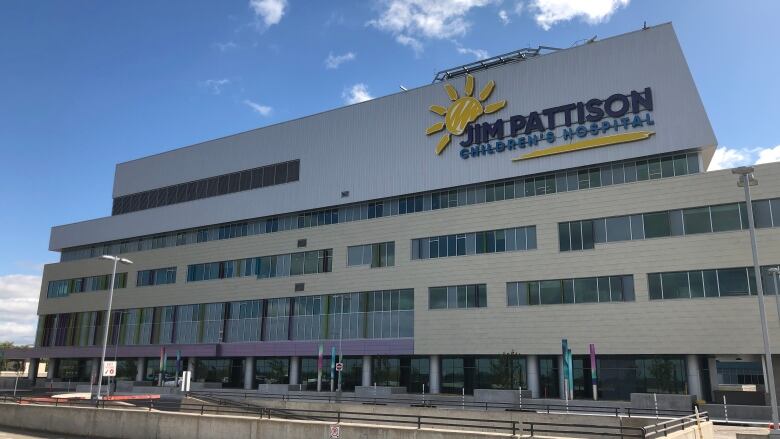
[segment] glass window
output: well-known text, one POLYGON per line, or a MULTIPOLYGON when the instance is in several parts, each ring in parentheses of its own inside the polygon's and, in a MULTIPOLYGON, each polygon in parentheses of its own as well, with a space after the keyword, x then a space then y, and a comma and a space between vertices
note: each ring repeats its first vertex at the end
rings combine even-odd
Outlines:
POLYGON ((709 211, 709 207, 700 207, 702 208, 683 209, 683 216, 685 232, 687 234, 710 233, 711 231, 709 211))
POLYGON ((666 299, 689 298, 690 294, 688 280, 688 272, 674 272, 672 273, 663 273, 662 276, 663 298, 666 299))
POLYGON ((559 245, 560 251, 567 251, 571 250, 570 237, 570 223, 558 223, 559 233, 559 245))
POLYGON ((539 290, 540 292, 540 304, 558 304, 562 303, 562 285, 560 280, 553 280, 549 281, 541 281, 539 290))
POLYGON ((630 221, 628 216, 623 216, 617 217, 606 218, 607 241, 611 242, 629 240, 631 239, 631 230, 630 221))
POLYGON ((704 270, 702 273, 704 284, 705 297, 720 297, 719 288, 717 274, 717 270, 704 270))
POLYGON ((710 210, 712 221, 712 228, 714 232, 737 230, 741 230, 741 224, 739 204, 735 203, 725 205, 711 206, 710 210))
POLYGON ((594 249, 594 228, 592 220, 586 220, 581 222, 582 224, 582 245, 583 249, 594 249))
POLYGON ((661 273, 649 273, 648 276, 648 285, 649 299, 653 300, 663 299, 663 294, 661 282, 661 273))
POLYGON ((644 225, 644 233, 646 238, 666 237, 671 235, 671 230, 668 212, 659 212, 655 213, 648 213, 643 215, 644 225))
MULTIPOLYGON (((752 206, 753 204, 754 221, 755 227, 759 228, 772 227, 772 220, 770 208, 770 200, 760 200, 758 201, 753 201, 752 206)), ((780 215, 780 212, 777 214, 780 215)), ((713 220, 714 222, 714 215, 713 220)))
POLYGON ((447 287, 433 287, 429 289, 429 309, 447 309, 447 287))
POLYGON ((575 303, 581 303, 598 302, 597 278, 580 278, 578 279, 574 279, 575 299, 575 303))
POLYGON ((747 269, 743 268, 734 268, 732 269, 721 269, 717 270, 717 274, 720 293, 720 296, 726 296, 749 295, 749 286, 748 282, 747 269))
POLYGON ((699 171, 699 158, 697 153, 692 153, 687 155, 687 170, 689 174, 696 173, 700 172, 699 171))
POLYGON ((692 271, 688 273, 690 288, 690 296, 694 298, 699 297, 704 297, 704 286, 702 272, 700 271, 692 271))
POLYGON ((631 215, 630 218, 631 227, 632 239, 636 240, 639 239, 644 239, 645 235, 644 234, 644 224, 642 215, 631 215))

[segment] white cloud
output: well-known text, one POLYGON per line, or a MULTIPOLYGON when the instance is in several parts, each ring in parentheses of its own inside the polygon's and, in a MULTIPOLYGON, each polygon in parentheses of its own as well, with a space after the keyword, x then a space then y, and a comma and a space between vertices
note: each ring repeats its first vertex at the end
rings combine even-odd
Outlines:
POLYGON ((483 49, 473 49, 461 47, 457 47, 457 51, 461 54, 465 54, 474 56, 478 60, 487 59, 489 56, 487 51, 483 49))
POLYGON ((12 274, 0 276, 0 341, 12 341, 17 344, 33 344, 37 323, 36 309, 40 292, 41 282, 41 276, 12 274))
POLYGON ((229 50, 234 49, 238 47, 236 43, 232 41, 227 41, 229 42, 221 43, 217 42, 212 44, 212 46, 216 47, 220 52, 225 52, 229 50))
POLYGON ((536 12, 534 17, 538 25, 547 31, 554 25, 559 22, 571 20, 578 17, 590 24, 597 24, 606 21, 616 10, 629 4, 630 0, 532 0, 529 7, 536 12))
POLYGON ((259 104, 250 100, 246 99, 242 102, 260 115, 266 117, 270 115, 272 111, 272 107, 259 104))
POLYGON ((498 16, 502 23, 505 25, 509 24, 511 21, 509 17, 509 15, 507 11, 502 9, 503 10, 499 10, 498 16))
POLYGON ((201 82, 200 85, 210 90, 210 92, 216 95, 221 94, 223 88, 231 83, 230 79, 224 78, 220 79, 209 79, 201 82))
POLYGON ((422 53, 423 49, 422 43, 418 40, 412 37, 406 35, 400 34, 395 36, 395 38, 398 43, 410 47, 415 53, 418 57, 422 53))
POLYGON ((255 13, 256 17, 262 20, 266 27, 269 27, 279 23, 284 15, 287 4, 287 0, 250 0, 249 5, 255 13))
POLYGON ((445 39, 465 35, 469 30, 472 24, 465 18, 472 8, 485 6, 496 2, 496 0, 382 0, 380 14, 378 18, 370 20, 367 24, 383 31, 389 32, 395 36, 397 42, 412 47, 418 54, 422 49, 420 38, 439 39, 445 39))
POLYGON ((350 61, 355 59, 356 55, 352 52, 348 52, 342 55, 333 55, 333 53, 329 53, 328 57, 324 61, 327 69, 337 69, 342 63, 350 61))
POLYGON ((780 145, 767 148, 747 148, 737 149, 739 148, 718 147, 715 152, 708 168, 708 171, 733 168, 739 166, 755 164, 760 164, 780 161, 780 145))
POLYGON ((770 148, 760 149, 758 152, 758 157, 755 163, 759 164, 775 162, 780 162, 780 145, 770 148))
POLYGON ((358 83, 343 91, 342 96, 346 104, 353 104, 362 102, 373 99, 373 96, 371 96, 366 85, 362 83, 358 83))

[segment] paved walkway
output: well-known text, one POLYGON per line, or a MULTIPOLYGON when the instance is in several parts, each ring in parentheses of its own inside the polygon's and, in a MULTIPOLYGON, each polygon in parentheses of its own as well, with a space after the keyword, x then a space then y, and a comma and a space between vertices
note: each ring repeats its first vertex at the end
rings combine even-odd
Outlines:
POLYGON ((0 427, 0 439, 79 439, 84 437, 82 436, 67 436, 60 434, 54 434, 39 432, 35 432, 23 430, 13 429, 5 427, 0 427))

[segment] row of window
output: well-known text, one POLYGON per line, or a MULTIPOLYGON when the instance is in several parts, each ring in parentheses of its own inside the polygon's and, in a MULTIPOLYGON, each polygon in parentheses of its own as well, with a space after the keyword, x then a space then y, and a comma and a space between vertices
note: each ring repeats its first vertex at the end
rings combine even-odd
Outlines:
POLYGON ((190 282, 257 275, 258 278, 265 278, 295 276, 306 274, 326 273, 332 271, 332 249, 325 249, 270 256, 188 265, 187 281, 190 282))
POLYGON ((482 308, 487 307, 487 297, 486 284, 475 284, 473 285, 464 285, 440 287, 433 287, 429 288, 429 309, 449 309, 482 308))
POLYGON ((193 181, 118 197, 113 200, 112 215, 116 215, 221 195, 291 182, 299 180, 299 174, 300 160, 294 160, 242 171, 193 181))
POLYGON ((147 286, 168 284, 172 284, 176 282, 176 267, 169 267, 165 268, 137 271, 137 286, 147 286))
MULTIPOLYGON (((397 197, 376 201, 342 206, 338 208, 326 209, 238 222, 99 244, 65 249, 61 252, 61 261, 65 261, 95 257, 106 254, 115 254, 147 250, 266 233, 347 222, 497 201, 634 182, 650 178, 650 167, 661 166, 660 178, 698 173, 698 153, 656 156, 640 160, 613 162, 589 168, 515 179, 502 182, 467 186, 445 191, 436 191, 413 196, 397 197)), ((659 174, 654 172, 652 177, 657 179, 659 174)))
MULTIPOLYGON (((106 290, 110 289, 111 278, 111 274, 61 280, 50 281, 47 288, 47 298, 65 297, 70 294, 106 290)), ((114 288, 125 288, 127 281, 127 273, 117 273, 114 288)))
MULTIPOLYGON (((611 217, 559 223, 559 247, 561 251, 571 251, 593 249, 595 243, 601 243, 654 238, 740 230, 749 228, 745 202, 726 204, 611 217)), ((780 197, 769 200, 759 200, 753 202, 754 221, 757 228, 780 227, 780 197)))
POLYGON ((591 303, 635 301, 633 276, 629 275, 620 276, 610 276, 581 278, 507 283, 507 306, 539 305, 573 303, 591 303))
POLYGON ((501 252, 510 251, 518 251, 536 249, 536 226, 531 226, 460 234, 414 239, 411 243, 411 256, 412 260, 501 252))
MULTIPOLYGON (((666 299, 739 296, 756 294, 756 284, 755 271, 753 267, 740 267, 738 268, 731 268, 655 273, 648 274, 648 280, 649 296, 651 300, 666 299)), ((761 268, 763 285, 765 294, 776 294, 775 287, 775 280, 768 270, 778 266, 766 266, 761 268)))
POLYGON ((389 242, 352 246, 348 247, 347 252, 347 266, 355 266, 368 265, 372 268, 386 267, 395 265, 395 242, 389 242))
MULTIPOLYGON (((403 289, 316 296, 293 297, 232 302, 153 307, 112 311, 108 343, 116 345, 139 345, 185 343, 207 343, 298 340, 413 337, 414 294, 412 289, 403 289)), ((100 311, 46 315, 39 318, 36 346, 92 346, 101 344, 105 313, 100 311)))

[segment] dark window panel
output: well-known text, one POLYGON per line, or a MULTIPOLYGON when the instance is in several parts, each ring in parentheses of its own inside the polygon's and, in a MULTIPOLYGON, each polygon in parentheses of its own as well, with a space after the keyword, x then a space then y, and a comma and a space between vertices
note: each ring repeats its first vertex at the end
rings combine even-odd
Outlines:
POLYGON ((274 184, 274 181, 275 171, 273 166, 266 166, 262 168, 263 170, 263 182, 262 186, 269 186, 274 184))
POLYGON ((238 191, 240 187, 240 173, 233 173, 228 176, 229 181, 228 188, 228 193, 233 193, 238 191))
POLYGON ((219 181, 218 177, 213 177, 208 179, 207 196, 208 197, 210 197, 218 195, 219 191, 219 181))
POLYGON ((148 207, 149 193, 147 192, 143 192, 140 194, 139 201, 139 205, 138 209, 140 210, 147 209, 148 207))
POLYGON ((203 179, 198 181, 197 180, 196 188, 196 192, 195 199, 205 198, 208 194, 208 181, 207 179, 203 179))
POLYGON ((186 193, 187 185, 185 182, 184 184, 180 184, 176 186, 176 195, 175 202, 178 203, 184 202, 186 199, 186 193))
POLYGON ((197 184, 198 183, 193 181, 186 184, 185 198, 184 201, 190 201, 196 198, 197 184))
POLYGON ((262 186, 263 176, 263 168, 256 168, 251 170, 251 189, 255 189, 260 187, 262 186))
POLYGON ((287 183, 287 163, 282 163, 275 165, 275 184, 287 183))
POLYGON ((251 185, 251 173, 250 169, 245 171, 240 172, 240 178, 239 189, 240 191, 244 191, 250 189, 251 185))
POLYGON ((290 182, 299 180, 300 164, 300 160, 295 160, 288 163, 288 172, 287 181, 290 182))

